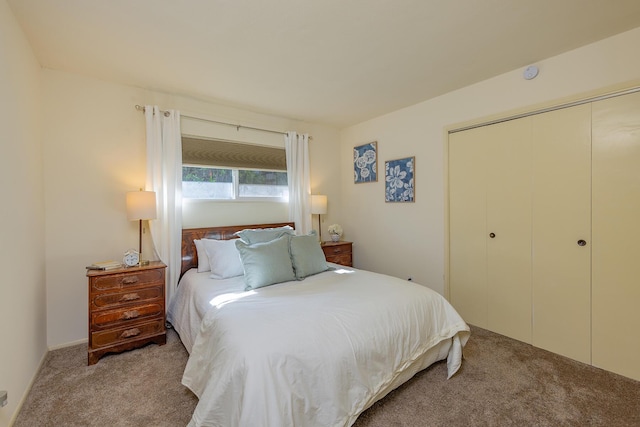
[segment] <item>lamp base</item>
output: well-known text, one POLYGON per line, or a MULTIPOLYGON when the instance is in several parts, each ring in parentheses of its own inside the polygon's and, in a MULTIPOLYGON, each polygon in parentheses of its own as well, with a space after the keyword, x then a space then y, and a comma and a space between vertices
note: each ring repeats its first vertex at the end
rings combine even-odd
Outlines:
MULTIPOLYGON (((142 257, 142 238, 143 230, 142 219, 140 219, 139 222, 139 256, 142 257)), ((143 260, 141 258, 138 264, 140 266, 144 266, 149 265, 149 260, 143 260)))

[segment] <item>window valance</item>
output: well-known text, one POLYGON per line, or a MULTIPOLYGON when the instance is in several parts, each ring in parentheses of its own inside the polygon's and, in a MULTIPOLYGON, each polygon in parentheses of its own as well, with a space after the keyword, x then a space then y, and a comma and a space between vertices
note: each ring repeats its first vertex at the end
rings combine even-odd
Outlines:
POLYGON ((184 165, 206 165, 211 166, 245 168, 269 170, 287 170, 286 163, 286 154, 284 148, 271 147, 220 140, 189 137, 182 136, 182 153, 184 165))

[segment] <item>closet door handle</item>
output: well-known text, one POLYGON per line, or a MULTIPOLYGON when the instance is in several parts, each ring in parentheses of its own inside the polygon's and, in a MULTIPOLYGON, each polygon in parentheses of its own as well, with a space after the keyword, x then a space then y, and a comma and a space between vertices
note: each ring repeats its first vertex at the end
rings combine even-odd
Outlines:
POLYGON ((493 232, 489 234, 490 239, 491 238, 495 238, 496 234, 495 236, 495 232, 494 234, 493 232))
POLYGON ((581 239, 582 240, 578 240, 577 243, 580 246, 584 246, 588 243, 586 241, 581 239))

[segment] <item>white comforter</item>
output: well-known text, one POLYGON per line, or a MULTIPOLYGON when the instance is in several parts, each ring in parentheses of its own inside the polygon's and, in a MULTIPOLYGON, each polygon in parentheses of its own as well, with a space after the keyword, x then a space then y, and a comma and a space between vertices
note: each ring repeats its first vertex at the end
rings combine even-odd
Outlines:
POLYGON ((448 375, 453 375, 460 366, 463 347, 467 340, 469 328, 449 303, 439 294, 423 286, 387 276, 356 269, 339 269, 307 278, 303 281, 289 282, 244 292, 242 278, 220 281, 208 280, 215 285, 184 286, 172 305, 169 316, 191 354, 181 381, 200 398, 189 426, 350 426, 358 415, 408 377, 405 371, 429 355, 429 359, 420 369, 437 360, 448 358, 448 375), (188 332, 189 324, 200 323, 197 332, 188 332), (199 302, 194 302, 186 294, 201 294, 199 302))

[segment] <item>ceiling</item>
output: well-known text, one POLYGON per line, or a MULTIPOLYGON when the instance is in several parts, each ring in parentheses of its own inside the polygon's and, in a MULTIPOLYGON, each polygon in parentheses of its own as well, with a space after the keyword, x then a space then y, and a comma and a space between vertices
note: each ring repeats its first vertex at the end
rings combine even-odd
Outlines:
POLYGON ((601 39, 640 26, 640 0, 268 0, 7 0, 42 66, 149 89, 158 90, 295 119, 345 127, 442 94, 601 39))

